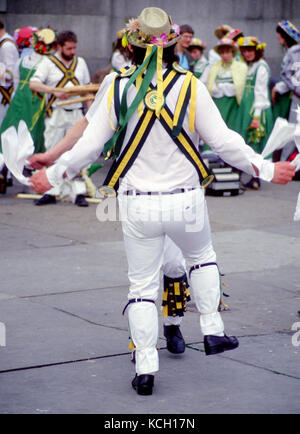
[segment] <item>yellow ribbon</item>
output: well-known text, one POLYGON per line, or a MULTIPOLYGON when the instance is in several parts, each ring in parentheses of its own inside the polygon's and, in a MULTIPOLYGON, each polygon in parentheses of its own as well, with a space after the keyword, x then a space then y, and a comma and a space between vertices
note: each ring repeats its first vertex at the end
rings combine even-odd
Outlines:
POLYGON ((186 75, 184 82, 181 89, 176 107, 173 122, 173 127, 177 126, 180 114, 183 104, 186 93, 192 77, 194 75, 190 72, 189 71, 186 75))
POLYGON ((115 82, 117 75, 116 75, 113 80, 112 84, 109 90, 107 104, 108 114, 110 125, 112 129, 112 130, 116 131, 115 127, 114 127, 110 118, 110 113, 112 102, 112 100, 114 96, 114 90, 115 82))
MULTIPOLYGON (((136 80, 136 84, 137 92, 137 94, 141 86, 143 80, 142 76, 144 72, 148 65, 146 65, 138 76, 136 80)), ((137 109, 139 117, 141 117, 143 113, 143 108, 144 108, 143 104, 143 100, 139 102, 138 109, 137 109)), ((144 59, 144 60, 150 55, 152 51, 152 47, 151 45, 147 45, 146 53, 144 59)))
POLYGON ((163 52, 163 48, 162 46, 158 46, 157 53, 157 92, 158 92, 156 104, 156 108, 155 112, 157 117, 159 118, 161 109, 162 109, 163 103, 163 79, 162 66, 163 52))
POLYGON ((197 85, 197 81, 196 77, 193 76, 191 80, 191 97, 190 104, 189 123, 189 128, 191 132, 194 132, 195 128, 195 123, 196 103, 196 99, 197 85))

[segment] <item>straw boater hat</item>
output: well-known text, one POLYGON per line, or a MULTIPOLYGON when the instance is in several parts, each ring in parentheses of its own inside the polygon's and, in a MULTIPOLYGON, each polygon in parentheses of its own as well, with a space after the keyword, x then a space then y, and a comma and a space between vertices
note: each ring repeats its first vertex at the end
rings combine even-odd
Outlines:
POLYGON ((206 47, 206 43, 201 40, 202 39, 197 38, 193 38, 189 47, 188 50, 190 50, 194 48, 198 48, 202 50, 204 50, 206 47))
POLYGON ((237 40, 236 38, 244 36, 243 35, 243 31, 239 29, 235 29, 231 31, 226 34, 226 37, 230 39, 237 40))
POLYGON ((278 25, 288 36, 292 38, 295 42, 300 43, 300 33, 298 29, 288 20, 284 20, 280 22, 279 21, 278 25))
POLYGON ((222 39, 227 33, 234 31, 234 29, 229 25, 225 24, 220 26, 214 31, 215 35, 218 39, 222 39))
POLYGON ((39 30, 33 34, 32 39, 32 44, 35 51, 41 54, 50 54, 54 52, 55 50, 56 35, 54 31, 52 29, 46 28, 44 29, 39 30))
MULTIPOLYGON (((145 48, 145 56, 141 65, 133 65, 131 68, 121 71, 122 77, 128 77, 128 82, 125 87, 122 98, 120 111, 126 113, 125 117, 120 118, 118 128, 114 135, 104 146, 103 154, 107 158, 118 156, 120 151, 123 138, 121 134, 123 133, 128 122, 135 110, 140 114, 143 103, 149 108, 154 111, 158 118, 165 103, 163 91, 163 52, 164 48, 174 45, 178 40, 180 36, 180 28, 177 24, 172 24, 172 19, 166 12, 159 8, 153 7, 143 9, 138 18, 132 18, 127 22, 125 32, 122 38, 122 46, 125 47, 129 44, 138 47, 145 48), (126 102, 126 97, 128 90, 131 86, 135 86, 135 82, 138 90, 137 96, 128 108, 126 102), (149 91, 148 87, 155 73, 157 76, 157 88, 153 90, 149 91)), ((174 69, 180 68, 178 64, 173 64, 174 69)), ((110 91, 112 96, 114 91, 113 84, 110 91)), ((181 68, 185 73, 187 72, 181 68)))
POLYGON ((237 45, 233 40, 226 37, 221 39, 220 39, 217 44, 214 48, 214 49, 218 54, 219 52, 219 48, 222 47, 227 47, 225 46, 232 48, 235 54, 236 53, 238 49, 237 45))
POLYGON ((252 47, 256 49, 257 50, 263 50, 266 46, 267 45, 266 43, 262 43, 257 37, 253 36, 245 36, 247 37, 242 37, 238 39, 237 43, 240 48, 245 47, 252 47))
POLYGON ((132 45, 146 48, 149 44, 166 47, 173 45, 179 40, 179 26, 175 25, 172 25, 172 21, 170 16, 166 12, 159 8, 155 7, 148 7, 143 10, 139 16, 135 19, 134 18, 129 20, 126 26, 126 31, 123 37, 123 46, 126 42, 132 45))

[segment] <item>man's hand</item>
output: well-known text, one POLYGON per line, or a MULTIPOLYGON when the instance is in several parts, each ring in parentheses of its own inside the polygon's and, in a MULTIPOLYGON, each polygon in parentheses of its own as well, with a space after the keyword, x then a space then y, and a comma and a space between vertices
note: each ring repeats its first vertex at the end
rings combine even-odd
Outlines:
POLYGON ((68 98, 70 96, 66 93, 62 92, 57 92, 53 93, 57 99, 64 100, 68 98))
POLYGON ((46 174, 46 170, 44 169, 36 173, 31 177, 30 176, 29 181, 32 185, 32 189, 39 193, 44 194, 44 193, 52 188, 52 186, 49 182, 46 174))
POLYGON ((274 176, 272 180, 273 183, 282 184, 286 184, 292 180, 295 175, 295 168, 291 163, 287 162, 276 162, 275 165, 274 172, 274 176))
POLYGON ((28 159, 30 167, 31 167, 35 169, 41 169, 45 167, 51 166, 54 162, 48 155, 48 153, 37 153, 28 159))

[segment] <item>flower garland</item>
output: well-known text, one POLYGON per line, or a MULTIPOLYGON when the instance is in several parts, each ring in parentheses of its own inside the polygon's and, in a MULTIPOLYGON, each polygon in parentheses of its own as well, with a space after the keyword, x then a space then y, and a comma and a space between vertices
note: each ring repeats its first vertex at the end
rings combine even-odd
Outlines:
POLYGON ((178 37, 180 33, 180 27, 176 24, 171 24, 170 34, 163 33, 158 37, 148 34, 147 36, 140 28, 140 24, 137 18, 133 18, 128 20, 126 24, 126 28, 123 30, 122 45, 124 48, 131 42, 136 42, 140 44, 148 44, 152 45, 163 46, 170 42, 173 39, 178 37))

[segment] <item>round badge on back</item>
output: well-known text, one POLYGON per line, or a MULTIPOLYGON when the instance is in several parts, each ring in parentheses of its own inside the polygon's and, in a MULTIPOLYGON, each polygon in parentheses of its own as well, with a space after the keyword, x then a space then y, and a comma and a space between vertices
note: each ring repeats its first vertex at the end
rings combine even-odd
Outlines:
MULTIPOLYGON (((158 96, 158 92, 155 88, 154 90, 149 90, 151 91, 147 92, 144 98, 144 103, 147 108, 153 111, 156 110, 157 100, 158 96)), ((162 108, 165 104, 165 98, 163 95, 163 103, 162 108)))

